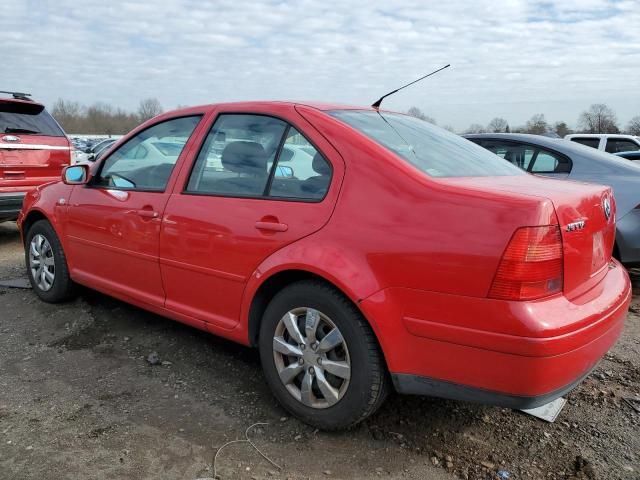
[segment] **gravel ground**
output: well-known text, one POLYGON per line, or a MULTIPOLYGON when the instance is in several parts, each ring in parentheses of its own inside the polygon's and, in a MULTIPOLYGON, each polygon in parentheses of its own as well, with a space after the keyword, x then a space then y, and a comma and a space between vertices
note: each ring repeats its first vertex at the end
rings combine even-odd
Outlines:
MULTIPOLYGON (((430 398, 392 396, 377 414, 350 432, 321 433, 289 417, 273 400, 262 377, 258 353, 85 289, 76 301, 56 306, 43 303, 29 290, 0 288, 0 479, 193 479, 213 477, 212 461, 219 447, 231 440, 242 439, 247 428, 261 421, 248 434, 257 447, 282 469, 272 465, 246 443, 232 444, 223 449, 216 460, 217 474, 224 479, 327 479, 334 478, 481 479, 500 478, 523 479, 640 479, 640 414, 622 399, 640 396, 640 273, 632 272, 635 297, 623 337, 587 380, 569 395, 566 407, 553 425, 512 410, 430 398), (146 358, 155 351, 154 366, 146 358)), ((23 277, 22 250, 14 224, 1 224, 0 229, 0 279, 23 277)))

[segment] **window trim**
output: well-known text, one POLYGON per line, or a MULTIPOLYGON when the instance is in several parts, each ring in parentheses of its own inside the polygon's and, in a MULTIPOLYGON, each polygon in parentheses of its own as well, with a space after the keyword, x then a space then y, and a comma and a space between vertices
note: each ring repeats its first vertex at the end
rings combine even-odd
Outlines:
POLYGON ((474 138, 468 138, 469 141, 478 140, 478 144, 484 148, 486 148, 485 143, 492 142, 500 142, 513 145, 522 145, 531 147, 534 151, 534 155, 531 160, 525 172, 532 174, 571 174, 573 167, 573 163, 571 158, 567 155, 549 147, 535 144, 529 142, 512 139, 503 139, 492 137, 476 137, 474 138), (569 165, 569 170, 566 172, 534 172, 530 170, 534 165, 540 150, 544 150, 567 160, 569 165))
POLYGON ((101 159, 96 172, 91 178, 90 182, 85 186, 89 188, 107 190, 115 190, 129 192, 158 193, 166 193, 167 187, 176 167, 185 153, 187 145, 205 116, 205 112, 201 113, 186 114, 162 119, 145 128, 135 132, 120 145, 115 150, 111 151, 108 155, 101 159), (106 186, 94 183, 100 176, 106 162, 114 153, 118 151, 131 140, 140 134, 160 124, 183 118, 189 118, 191 117, 199 117, 198 122, 189 136, 180 154, 176 160, 168 177, 167 182, 163 189, 147 188, 128 188, 113 186, 106 186))
POLYGON ((334 183, 334 174, 335 170, 333 164, 323 152, 296 124, 288 119, 276 114, 251 111, 217 111, 213 119, 211 124, 203 138, 190 167, 188 175, 186 175, 180 194, 185 195, 203 196, 228 198, 293 202, 298 203, 321 203, 326 199, 334 183), (217 121, 222 115, 247 115, 260 116, 274 118, 283 122, 286 124, 270 171, 268 180, 262 195, 223 194, 219 193, 190 191, 188 186, 203 148, 217 121), (313 199, 293 197, 281 197, 269 195, 273 178, 272 172, 274 172, 278 164, 281 152, 291 126, 304 137, 315 150, 320 153, 331 169, 329 185, 323 197, 319 199, 313 199))

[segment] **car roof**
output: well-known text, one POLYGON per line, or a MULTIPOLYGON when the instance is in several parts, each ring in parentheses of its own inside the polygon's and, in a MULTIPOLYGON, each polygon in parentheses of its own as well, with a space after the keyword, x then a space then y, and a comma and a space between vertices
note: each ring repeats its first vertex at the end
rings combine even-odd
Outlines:
POLYGON ((620 157, 567 139, 559 138, 554 138, 538 135, 514 133, 485 133, 483 134, 466 134, 462 136, 468 139, 484 139, 507 140, 517 141, 531 144, 555 150, 566 155, 586 158, 591 162, 597 162, 612 167, 615 163, 615 168, 624 168, 628 166, 633 170, 633 174, 638 175, 637 167, 631 164, 620 157))
POLYGON ((577 133, 571 134, 565 136, 564 138, 574 138, 578 137, 593 138, 627 138, 638 139, 638 137, 634 135, 626 134, 603 134, 581 133, 577 133))
MULTIPOLYGON (((304 106, 316 109, 321 111, 342 110, 363 110, 376 111, 372 106, 360 106, 337 103, 330 102, 308 101, 286 101, 272 100, 270 101, 252 101, 226 102, 200 105, 191 107, 187 107, 167 112, 173 115, 191 112, 195 110, 199 110, 217 108, 223 108, 229 110, 233 109, 250 111, 252 109, 257 107, 274 106, 304 106)), ((400 113, 381 109, 381 111, 391 113, 400 113)))

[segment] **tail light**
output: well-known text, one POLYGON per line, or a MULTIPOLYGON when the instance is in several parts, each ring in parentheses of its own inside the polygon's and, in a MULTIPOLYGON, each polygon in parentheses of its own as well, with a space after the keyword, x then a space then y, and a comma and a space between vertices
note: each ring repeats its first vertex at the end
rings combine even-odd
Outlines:
POLYGON ((558 225, 533 227, 523 227, 516 230, 504 253, 489 292, 489 298, 509 300, 528 300, 540 298, 561 292, 563 288, 563 253, 561 233, 558 225))

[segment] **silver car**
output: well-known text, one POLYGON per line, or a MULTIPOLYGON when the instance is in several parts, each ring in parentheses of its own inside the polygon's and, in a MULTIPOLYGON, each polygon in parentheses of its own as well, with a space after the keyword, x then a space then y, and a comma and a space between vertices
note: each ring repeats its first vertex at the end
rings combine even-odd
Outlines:
POLYGON ((480 145, 530 173, 553 177, 608 185, 613 188, 617 205, 617 231, 614 255, 628 266, 640 266, 640 164, 567 140, 527 134, 510 134, 488 133, 464 135, 466 138, 480 145))

